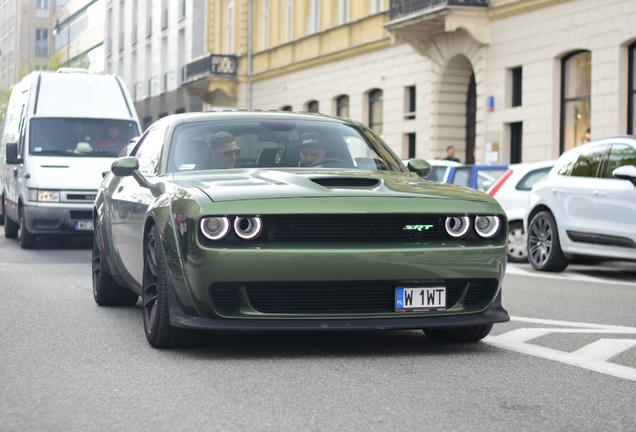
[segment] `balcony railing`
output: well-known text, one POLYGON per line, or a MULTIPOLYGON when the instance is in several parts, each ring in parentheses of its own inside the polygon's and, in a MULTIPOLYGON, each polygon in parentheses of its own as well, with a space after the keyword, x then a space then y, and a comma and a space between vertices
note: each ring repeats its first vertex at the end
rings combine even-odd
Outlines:
POLYGON ((390 0, 390 11, 389 15, 391 20, 399 18, 428 9, 432 9, 437 7, 452 6, 457 6, 476 7, 487 8, 489 4, 489 0, 390 0))
POLYGON ((238 59, 236 56, 211 54, 211 55, 198 59, 188 64, 183 68, 182 75, 182 83, 189 83, 211 75, 219 76, 232 77, 237 75, 238 59))

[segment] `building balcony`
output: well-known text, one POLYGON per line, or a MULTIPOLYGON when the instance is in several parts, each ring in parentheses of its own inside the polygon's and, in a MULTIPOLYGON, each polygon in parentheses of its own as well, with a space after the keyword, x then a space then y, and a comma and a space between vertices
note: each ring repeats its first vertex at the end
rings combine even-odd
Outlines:
POLYGON ((488 15, 489 0, 390 0, 389 21, 383 26, 395 36, 403 39, 411 45, 419 52, 426 54, 432 35, 455 31, 461 28, 482 45, 488 45, 490 40, 490 23, 488 15))
POLYGON ((236 99, 238 91, 237 85, 238 79, 239 57, 230 55, 208 54, 189 63, 182 68, 181 84, 187 91, 189 95, 196 95, 210 104, 225 105, 236 99))

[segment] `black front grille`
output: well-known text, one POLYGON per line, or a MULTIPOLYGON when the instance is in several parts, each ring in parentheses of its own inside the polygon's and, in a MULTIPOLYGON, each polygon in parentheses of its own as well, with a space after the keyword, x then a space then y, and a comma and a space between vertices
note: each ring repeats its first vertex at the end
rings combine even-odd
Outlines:
POLYGON ((493 282, 479 282, 471 283, 465 298, 464 303, 467 305, 475 305, 483 302, 490 299, 497 288, 497 282, 495 281, 493 282))
POLYGON ((94 201, 97 195, 93 194, 67 194, 67 200, 72 201, 94 201))
POLYGON ((310 179, 315 183, 325 187, 374 187, 380 185, 380 180, 376 179, 364 178, 315 178, 317 179, 310 179))
POLYGON ((367 241, 371 242, 388 241, 433 240, 450 238, 444 227, 445 217, 428 215, 424 216, 412 215, 315 215, 263 216, 264 228, 260 238, 264 240, 289 241, 367 241))
POLYGON ((91 220, 92 218, 92 211, 91 211, 70 210, 70 218, 73 220, 91 220))
POLYGON ((212 299, 214 303, 219 309, 224 310, 230 310, 238 308, 238 300, 236 292, 233 288, 229 287, 221 287, 212 289, 212 299))

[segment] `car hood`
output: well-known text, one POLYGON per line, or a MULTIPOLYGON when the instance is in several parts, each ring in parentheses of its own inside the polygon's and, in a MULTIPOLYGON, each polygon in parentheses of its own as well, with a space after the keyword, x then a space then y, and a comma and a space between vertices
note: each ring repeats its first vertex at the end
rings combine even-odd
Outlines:
POLYGON ((97 190, 102 180, 102 173, 110 170, 114 158, 65 157, 32 157, 29 162, 29 166, 25 168, 30 175, 31 185, 28 187, 36 187, 41 189, 72 190, 97 190))
POLYGON ((200 189, 216 202, 261 199, 327 197, 409 197, 487 201, 490 197, 477 190, 440 183, 422 180, 416 177, 398 173, 377 171, 306 171, 247 169, 238 169, 224 172, 175 174, 175 181, 186 182, 200 189))

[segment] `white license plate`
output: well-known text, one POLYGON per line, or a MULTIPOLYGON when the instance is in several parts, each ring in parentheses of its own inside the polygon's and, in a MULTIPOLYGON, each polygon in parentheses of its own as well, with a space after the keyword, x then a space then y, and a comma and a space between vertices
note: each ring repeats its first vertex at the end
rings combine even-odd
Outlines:
POLYGON ((93 230, 93 222, 91 221, 76 221, 75 224, 75 230, 93 230))
POLYGON ((395 293, 395 311, 435 311, 446 310, 446 290, 444 286, 437 286, 435 287, 397 287, 395 293))

